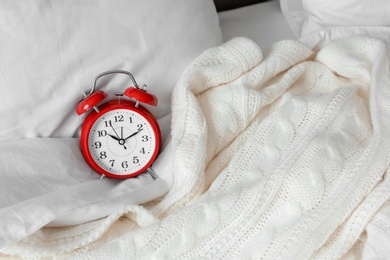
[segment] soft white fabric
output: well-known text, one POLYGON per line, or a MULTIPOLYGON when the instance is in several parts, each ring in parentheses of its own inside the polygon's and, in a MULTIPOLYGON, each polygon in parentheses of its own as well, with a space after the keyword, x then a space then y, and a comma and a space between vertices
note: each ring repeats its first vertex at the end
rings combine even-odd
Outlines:
POLYGON ((152 167, 159 177, 154 181, 149 174, 143 174, 135 178, 123 180, 106 179, 100 180, 100 176, 91 170, 84 160, 80 150, 78 138, 36 138, 0 143, 0 164, 2 168, 0 175, 0 188, 1 192, 0 201, 0 248, 24 238, 45 226, 53 227, 76 225, 105 217, 122 208, 126 205, 141 204, 155 199, 167 193, 172 186, 173 176, 171 165, 171 147, 168 137, 166 143, 152 167))
POLYGON ((364 0, 366 1, 358 0, 329 0, 325 1, 317 0, 280 0, 281 7, 284 14, 296 36, 300 37, 323 28, 339 26, 343 27, 372 26, 390 26, 390 3, 386 0, 364 0))
MULTIPOLYGON (((0 2, 0 84, 2 92, 0 96, 0 141, 5 141, 37 137, 72 137, 83 120, 76 115, 75 106, 81 100, 83 92, 90 90, 96 75, 104 71, 115 69, 122 69, 130 71, 140 85, 147 84, 150 92, 158 96, 159 106, 151 109, 157 118, 167 115, 170 111, 170 99, 172 90, 184 67, 207 48, 221 44, 222 38, 218 22, 218 16, 211 0, 188 1, 174 0, 161 1, 157 0, 118 0, 114 2, 103 0, 69 1, 55 0, 51 1, 43 0, 19 1, 5 0, 0 2)), ((98 87, 108 93, 111 99, 116 92, 124 91, 131 83, 128 77, 115 75, 106 77, 99 82, 98 87)))
POLYGON ((390 236, 388 229, 378 230, 378 226, 389 224, 390 177, 386 174, 390 159, 390 77, 389 58, 384 44, 379 40, 362 37, 352 37, 335 41, 314 52, 296 41, 283 41, 275 44, 265 58, 256 43, 243 38, 237 38, 217 48, 209 50, 192 63, 182 75, 173 93, 172 112, 172 149, 175 178, 173 186, 169 193, 160 199, 141 206, 131 205, 101 220, 78 226, 59 229, 45 228, 17 244, 3 249, 3 253, 24 256, 59 256, 81 259, 244 259, 254 258, 275 259, 337 259, 343 256, 377 258, 388 256, 386 244, 390 236))

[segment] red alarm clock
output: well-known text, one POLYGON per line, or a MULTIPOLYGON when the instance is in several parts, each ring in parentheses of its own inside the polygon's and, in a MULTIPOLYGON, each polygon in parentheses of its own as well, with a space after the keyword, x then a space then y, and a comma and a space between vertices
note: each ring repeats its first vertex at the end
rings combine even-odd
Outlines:
POLYGON ((89 94, 84 93, 84 99, 77 105, 76 110, 77 114, 80 115, 90 110, 93 110, 86 118, 81 131, 80 142, 83 155, 88 164, 98 173, 103 177, 120 178, 128 178, 137 176, 145 172, 151 174, 154 179, 157 177, 150 167, 156 158, 160 148, 161 132, 156 119, 141 103, 157 107, 158 101, 156 97, 146 91, 146 85, 139 87, 132 74, 126 71, 120 70, 114 70, 99 74, 96 78, 89 94), (98 106, 108 95, 102 91, 95 91, 97 80, 105 75, 119 73, 128 75, 134 84, 134 87, 129 87, 122 93, 115 93, 118 99, 109 101, 98 106), (121 98, 123 96, 130 98, 130 100, 121 98))

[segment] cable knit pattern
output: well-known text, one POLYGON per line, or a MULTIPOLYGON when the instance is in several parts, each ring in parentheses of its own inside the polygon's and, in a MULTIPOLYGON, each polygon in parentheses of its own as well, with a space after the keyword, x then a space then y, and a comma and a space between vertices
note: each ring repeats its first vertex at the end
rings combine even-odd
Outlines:
POLYGON ((44 256, 78 259, 298 259, 378 258, 390 256, 390 180, 386 173, 389 166, 390 155, 390 70, 386 46, 378 40, 362 37, 352 37, 335 41, 315 52, 294 41, 282 41, 275 44, 266 56, 253 41, 243 38, 237 38, 217 48, 210 49, 193 62, 183 73, 174 91, 172 99, 172 134, 174 185, 166 196, 143 206, 128 206, 104 219, 78 226, 58 229, 45 228, 15 245, 2 249, 3 254, 35 257, 44 256))

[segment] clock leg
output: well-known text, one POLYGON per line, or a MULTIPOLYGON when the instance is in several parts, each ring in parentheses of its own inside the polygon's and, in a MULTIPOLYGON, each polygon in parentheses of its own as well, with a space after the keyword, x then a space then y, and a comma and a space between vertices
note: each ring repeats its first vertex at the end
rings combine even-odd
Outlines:
POLYGON ((103 179, 107 176, 105 174, 102 174, 100 179, 103 179))
POLYGON ((158 177, 158 176, 152 169, 152 167, 151 169, 150 167, 146 169, 146 172, 154 179, 152 180, 156 180, 158 177))

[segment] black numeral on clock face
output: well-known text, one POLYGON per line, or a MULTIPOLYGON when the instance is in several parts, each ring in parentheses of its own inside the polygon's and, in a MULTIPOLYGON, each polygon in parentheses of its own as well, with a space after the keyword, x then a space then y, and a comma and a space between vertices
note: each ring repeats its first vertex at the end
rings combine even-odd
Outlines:
POLYGON ((124 168, 125 169, 129 167, 128 162, 127 161, 123 161, 121 165, 123 169, 124 168))
POLYGON ((113 118, 115 118, 115 122, 124 122, 124 116, 122 115, 118 115, 113 118))
POLYGON ((139 163, 139 161, 138 156, 134 156, 133 159, 133 163, 135 164, 139 163))
POLYGON ((105 151, 101 151, 103 152, 100 152, 100 159, 106 159, 107 157, 107 153, 105 151))
POLYGON ((109 162, 112 168, 113 167, 114 167, 115 160, 109 160, 109 162))
POLYGON ((102 131, 98 131, 98 135, 99 137, 103 137, 107 136, 107 131, 105 130, 100 130, 102 131))
POLYGON ((112 124, 111 120, 107 120, 109 121, 104 121, 106 127, 111 127, 112 125, 112 124))

